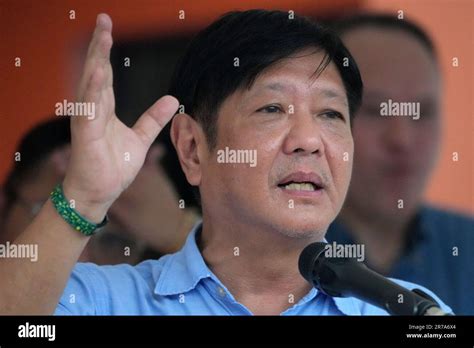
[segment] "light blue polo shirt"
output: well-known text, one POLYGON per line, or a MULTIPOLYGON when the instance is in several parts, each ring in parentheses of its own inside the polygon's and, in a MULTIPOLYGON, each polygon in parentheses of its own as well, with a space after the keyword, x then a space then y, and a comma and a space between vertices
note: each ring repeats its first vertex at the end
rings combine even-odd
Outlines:
MULTIPOLYGON (((74 269, 56 310, 55 315, 252 315, 251 311, 236 300, 221 281, 215 276, 205 263, 196 243, 196 234, 201 232, 202 223, 198 223, 190 233, 184 246, 178 253, 163 256, 157 260, 147 260, 135 266, 128 265, 100 266, 89 263, 79 263, 74 269)), ((333 298, 313 288, 299 301, 286 310, 280 315, 388 315, 386 311, 354 298, 333 298)), ((431 292, 420 286, 399 280, 394 281, 408 289, 419 288, 425 291, 436 299, 446 313, 452 310, 444 304, 431 292)))

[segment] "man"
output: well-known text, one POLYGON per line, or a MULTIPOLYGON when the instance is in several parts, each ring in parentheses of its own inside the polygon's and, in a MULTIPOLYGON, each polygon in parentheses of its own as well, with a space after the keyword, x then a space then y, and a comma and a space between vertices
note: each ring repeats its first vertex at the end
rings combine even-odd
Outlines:
POLYGON ((363 243, 366 247, 366 260, 370 267, 386 275, 418 283, 428 287, 437 293, 458 314, 474 314, 474 297, 470 295, 474 289, 474 264, 472 260, 474 249, 474 220, 470 217, 437 209, 423 203, 423 193, 438 156, 441 130, 440 107, 442 92, 440 67, 431 40, 421 29, 406 20, 400 20, 387 15, 363 15, 341 21, 338 27, 344 42, 356 58, 364 80, 365 92, 362 105, 357 115, 353 130, 355 146, 354 170, 348 196, 340 215, 328 231, 328 240, 343 243, 363 243), (408 115, 385 116, 388 105, 401 106, 400 102, 413 107, 408 115))
MULTIPOLYGON (((92 121, 83 116, 72 118, 72 148, 70 165, 61 189, 57 189, 32 224, 16 242, 20 243, 37 242, 44 254, 36 266, 7 258, 0 269, 0 278, 20 282, 22 293, 18 294, 7 286, 0 289, 1 312, 16 313, 97 314, 230 314, 342 315, 388 314, 383 310, 353 298, 333 298, 311 287, 299 273, 297 263, 301 250, 310 243, 323 240, 325 232, 341 208, 350 181, 353 149, 351 119, 361 99, 362 84, 356 64, 338 38, 308 20, 277 11, 252 10, 229 13, 209 26, 194 39, 174 75, 170 92, 179 98, 184 108, 173 120, 171 130, 172 139, 188 181, 199 188, 202 199, 203 223, 196 225, 181 252, 143 263, 135 267, 78 265, 65 286, 75 261, 94 230, 105 223, 104 217, 113 202, 135 177, 153 140, 178 109, 178 101, 172 96, 161 97, 130 129, 120 123, 114 113, 111 67, 109 61, 112 22, 107 15, 99 15, 98 24, 91 43, 78 94, 79 102, 96 102, 99 113, 92 121), (67 208, 67 198, 76 200, 74 210, 67 208), (53 266, 56 272, 46 272, 41 268, 53 266), (23 278, 17 274, 29 274, 28 282, 23 278), (228 154, 219 160, 223 150, 228 154)), ((399 281, 403 285, 413 289, 416 285, 399 281)), ((451 310, 441 303, 445 311, 451 310)))

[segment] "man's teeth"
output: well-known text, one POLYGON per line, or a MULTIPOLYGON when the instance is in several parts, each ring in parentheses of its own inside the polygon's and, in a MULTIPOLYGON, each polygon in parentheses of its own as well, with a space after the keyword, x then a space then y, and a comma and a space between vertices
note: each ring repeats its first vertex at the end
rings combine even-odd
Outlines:
POLYGON ((315 189, 315 188, 314 184, 310 183, 291 183, 284 186, 284 189, 291 190, 311 191, 314 191, 315 189))

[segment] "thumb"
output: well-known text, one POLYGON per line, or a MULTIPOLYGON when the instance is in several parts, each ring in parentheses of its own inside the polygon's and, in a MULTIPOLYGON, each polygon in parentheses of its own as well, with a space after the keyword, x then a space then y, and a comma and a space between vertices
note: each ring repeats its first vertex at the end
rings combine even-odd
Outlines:
POLYGON ((169 122, 176 112, 179 106, 178 100, 170 95, 166 95, 158 100, 140 117, 132 128, 139 138, 140 138, 147 148, 149 148, 155 139, 167 123, 169 122))

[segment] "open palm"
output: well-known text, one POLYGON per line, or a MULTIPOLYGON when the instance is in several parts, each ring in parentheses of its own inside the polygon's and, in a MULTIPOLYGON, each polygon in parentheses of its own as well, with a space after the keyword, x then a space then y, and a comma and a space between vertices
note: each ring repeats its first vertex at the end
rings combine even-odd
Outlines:
POLYGON ((164 96, 154 103, 138 120, 132 128, 127 127, 117 117, 115 113, 115 102, 113 90, 113 75, 110 60, 110 52, 112 45, 112 21, 108 15, 100 14, 97 18, 97 24, 88 51, 83 73, 79 85, 77 98, 78 102, 95 103, 95 117, 77 116, 72 118, 71 123, 72 145, 71 159, 63 186, 66 197, 98 209, 97 217, 104 214, 113 202, 120 194, 134 179, 144 162, 147 151, 156 137, 165 125, 174 115, 179 105, 178 101, 173 96, 164 96))

